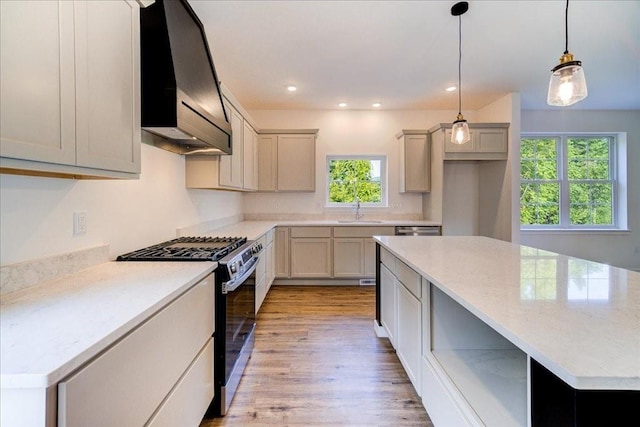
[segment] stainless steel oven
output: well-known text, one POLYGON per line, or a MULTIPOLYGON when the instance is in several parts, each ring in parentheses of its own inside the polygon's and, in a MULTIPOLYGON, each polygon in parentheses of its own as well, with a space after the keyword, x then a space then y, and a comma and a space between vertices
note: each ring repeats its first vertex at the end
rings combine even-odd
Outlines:
POLYGON ((214 272, 216 284, 215 289, 214 374, 214 390, 215 396, 208 409, 207 416, 224 416, 227 412, 253 348, 255 323, 255 300, 256 268, 262 248, 262 244, 252 242, 243 237, 183 237, 118 256, 117 261, 217 261, 218 265, 214 272))
POLYGON ((254 346, 256 268, 262 248, 260 244, 249 242, 219 261, 219 267, 215 270, 216 286, 216 321, 214 337, 215 357, 214 370, 215 396, 207 412, 207 416, 224 416, 228 410, 254 346))

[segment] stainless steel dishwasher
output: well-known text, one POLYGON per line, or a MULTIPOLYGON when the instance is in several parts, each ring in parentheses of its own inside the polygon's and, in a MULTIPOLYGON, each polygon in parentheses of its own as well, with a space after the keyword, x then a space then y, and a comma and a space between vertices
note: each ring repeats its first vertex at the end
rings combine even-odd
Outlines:
POLYGON ((395 235, 410 236, 437 236, 441 235, 441 226, 396 226, 395 229, 395 235))

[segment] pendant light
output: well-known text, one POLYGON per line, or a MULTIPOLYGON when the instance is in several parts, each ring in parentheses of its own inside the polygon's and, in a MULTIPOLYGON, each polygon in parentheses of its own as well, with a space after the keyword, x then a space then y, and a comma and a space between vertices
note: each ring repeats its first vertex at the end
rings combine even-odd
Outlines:
POLYGON ((456 120, 453 122, 451 134, 451 142, 455 144, 464 144, 471 140, 468 124, 461 112, 461 62, 462 58, 461 25, 461 15, 468 11, 468 2, 464 1, 463 2, 459 2, 453 5, 451 9, 451 14, 454 16, 458 16, 459 20, 459 48, 458 75, 459 111, 456 120))
POLYGON ((565 49, 564 53, 560 58, 560 63, 552 69, 547 98, 547 104, 554 106, 568 106, 576 103, 586 98, 588 94, 586 82, 581 61, 575 60, 572 54, 568 50, 568 16, 569 0, 567 0, 565 12, 565 49))

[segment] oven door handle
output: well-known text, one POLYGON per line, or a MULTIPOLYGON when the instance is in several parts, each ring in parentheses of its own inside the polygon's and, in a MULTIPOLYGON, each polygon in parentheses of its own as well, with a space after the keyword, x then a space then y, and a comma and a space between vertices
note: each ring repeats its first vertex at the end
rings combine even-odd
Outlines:
POLYGON ((222 293, 225 294, 235 291, 238 287, 242 285, 247 278, 256 270, 258 259, 258 257, 252 257, 248 264, 249 268, 239 277, 237 277, 227 282, 223 283, 222 289, 222 293))

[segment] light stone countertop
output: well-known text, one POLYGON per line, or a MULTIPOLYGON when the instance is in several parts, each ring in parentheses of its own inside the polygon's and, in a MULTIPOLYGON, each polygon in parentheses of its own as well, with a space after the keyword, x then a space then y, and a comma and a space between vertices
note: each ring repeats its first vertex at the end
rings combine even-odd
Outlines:
POLYGON ((207 231, 204 235, 211 236, 231 236, 246 237, 250 240, 255 240, 273 228, 279 226, 285 227, 290 226, 327 226, 335 227, 339 226, 360 227, 370 227, 409 226, 441 226, 441 223, 425 220, 380 220, 368 221, 364 220, 360 221, 326 220, 276 220, 272 221, 245 221, 207 231))
POLYGON ((146 319, 182 294, 214 270, 217 264, 213 262, 108 262, 93 267, 2 296, 0 307, 0 364, 2 388, 42 388, 54 385, 119 339, 146 319))
POLYGON ((640 273, 537 249, 483 237, 425 237, 377 236, 376 240, 449 296, 567 383, 577 389, 597 389, 640 390, 640 273))

